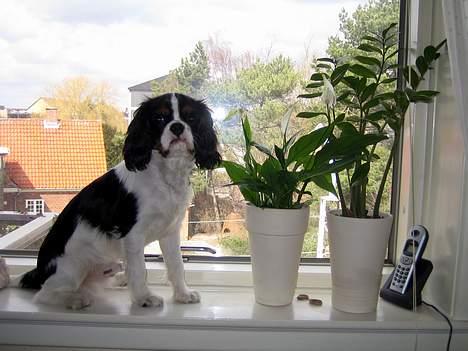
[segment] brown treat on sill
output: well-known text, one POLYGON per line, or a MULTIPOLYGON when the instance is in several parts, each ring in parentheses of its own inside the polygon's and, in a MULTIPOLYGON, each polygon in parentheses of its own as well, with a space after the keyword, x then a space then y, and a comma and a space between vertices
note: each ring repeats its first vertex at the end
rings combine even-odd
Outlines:
POLYGON ((297 300, 301 301, 308 300, 309 300, 309 296, 306 294, 300 294, 297 296, 297 300))
POLYGON ((310 299, 309 302, 310 305, 317 306, 322 306, 323 302, 322 304, 322 300, 318 299, 310 299))

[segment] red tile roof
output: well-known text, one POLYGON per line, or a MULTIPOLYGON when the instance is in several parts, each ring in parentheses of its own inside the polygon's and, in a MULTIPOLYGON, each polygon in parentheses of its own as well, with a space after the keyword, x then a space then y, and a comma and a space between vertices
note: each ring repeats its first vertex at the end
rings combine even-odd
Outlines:
POLYGON ((57 128, 45 128, 45 123, 52 123, 41 119, 5 119, 0 121, 0 145, 10 148, 10 153, 6 158, 6 168, 8 177, 19 187, 25 189, 80 189, 107 171, 102 126, 101 121, 81 120, 62 120, 57 128))

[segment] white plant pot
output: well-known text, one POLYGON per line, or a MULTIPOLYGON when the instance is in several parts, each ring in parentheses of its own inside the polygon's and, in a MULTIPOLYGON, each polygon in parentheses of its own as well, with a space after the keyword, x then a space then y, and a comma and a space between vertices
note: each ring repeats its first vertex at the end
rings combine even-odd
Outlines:
POLYGON ((374 219, 341 217, 341 210, 327 212, 328 232, 332 281, 332 306, 338 310, 354 313, 368 313, 376 310, 387 246, 392 225, 393 217, 389 214, 383 214, 382 218, 374 219))
POLYGON ((308 227, 309 215, 309 207, 305 206, 300 209, 262 209, 249 204, 246 207, 246 227, 249 233, 249 237, 252 265, 255 298, 258 303, 271 306, 281 306, 291 304, 297 284, 298 270, 305 233, 308 227))

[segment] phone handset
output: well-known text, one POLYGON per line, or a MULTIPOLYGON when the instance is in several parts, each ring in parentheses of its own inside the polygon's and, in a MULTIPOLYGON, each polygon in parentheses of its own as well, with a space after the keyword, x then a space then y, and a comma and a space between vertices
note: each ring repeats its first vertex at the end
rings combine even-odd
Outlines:
POLYGON ((415 267, 419 260, 421 259, 428 240, 429 234, 425 227, 418 225, 414 225, 409 232, 408 238, 405 243, 398 265, 396 266, 389 289, 401 294, 405 294, 412 280, 415 267))

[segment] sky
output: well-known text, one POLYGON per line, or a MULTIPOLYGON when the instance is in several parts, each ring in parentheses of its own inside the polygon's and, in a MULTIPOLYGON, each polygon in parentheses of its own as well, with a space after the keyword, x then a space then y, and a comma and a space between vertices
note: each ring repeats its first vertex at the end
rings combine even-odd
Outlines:
POLYGON ((338 12, 344 7, 350 14, 363 0, 217 0, 65 0, 2 0, 0 27, 0 104, 10 108, 28 108, 39 96, 48 96, 54 87, 65 79, 83 75, 95 82, 105 81, 113 87, 114 102, 123 110, 130 105, 128 87, 164 75, 178 66, 180 60, 191 52, 197 42, 207 40, 211 37, 229 45, 235 54, 250 51, 261 57, 283 54, 298 62, 305 57, 306 46, 314 55, 324 55, 329 36, 339 34, 338 12))

